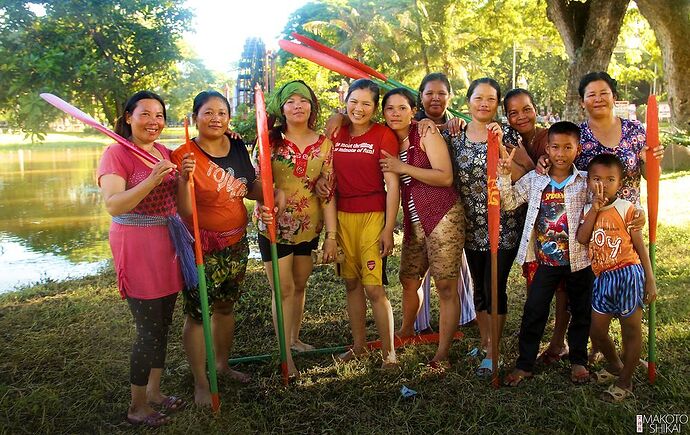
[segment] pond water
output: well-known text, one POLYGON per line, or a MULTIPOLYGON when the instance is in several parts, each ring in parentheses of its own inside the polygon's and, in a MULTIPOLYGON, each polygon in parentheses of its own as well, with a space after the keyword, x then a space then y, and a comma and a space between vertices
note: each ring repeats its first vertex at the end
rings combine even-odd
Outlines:
MULTIPOLYGON (((67 145, 42 148, 0 150, 0 293, 45 280, 61 280, 95 273, 108 262, 111 256, 108 240, 110 217, 105 210, 96 182, 95 174, 104 145, 72 147, 67 145)), ((252 252, 256 254, 256 246, 252 246, 252 252)))

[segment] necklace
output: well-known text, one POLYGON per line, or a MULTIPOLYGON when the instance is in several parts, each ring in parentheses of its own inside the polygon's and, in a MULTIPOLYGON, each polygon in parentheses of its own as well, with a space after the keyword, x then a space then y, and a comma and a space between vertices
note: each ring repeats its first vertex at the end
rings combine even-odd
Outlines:
POLYGON ((402 144, 409 140, 409 134, 404 138, 398 143, 402 144))

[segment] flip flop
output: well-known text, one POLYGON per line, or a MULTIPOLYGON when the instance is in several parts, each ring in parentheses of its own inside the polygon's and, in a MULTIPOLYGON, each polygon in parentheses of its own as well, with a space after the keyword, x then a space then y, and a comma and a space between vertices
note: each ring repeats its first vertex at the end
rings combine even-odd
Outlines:
POLYGON ((570 379, 572 383, 576 385, 580 385, 585 384, 590 382, 590 373, 586 368, 584 371, 577 374, 573 374, 571 371, 570 379))
MULTIPOLYGON (((490 376, 494 373, 492 372, 493 368, 492 358, 485 358, 481 362, 479 366, 476 370, 476 375, 479 377, 485 378, 490 376)), ((499 359, 498 366, 499 367, 503 364, 499 359)))
POLYGON ((619 403, 629 397, 635 397, 632 391, 628 389, 621 388, 614 384, 611 385, 600 395, 600 399, 612 403, 619 403))
POLYGON ((604 368, 600 370, 591 374, 592 381, 598 385, 606 385, 610 384, 618 379, 618 376, 613 374, 604 368))
POLYGON ((130 425, 135 426, 144 426, 148 427, 155 428, 162 426, 170 422, 170 418, 163 413, 159 412, 155 412, 151 414, 140 420, 136 420, 126 415, 126 420, 130 425))
POLYGON ((541 353, 537 359, 537 363, 540 363, 546 366, 551 365, 560 361, 568 356, 568 351, 564 349, 561 353, 556 353, 551 351, 547 348, 544 352, 541 353))

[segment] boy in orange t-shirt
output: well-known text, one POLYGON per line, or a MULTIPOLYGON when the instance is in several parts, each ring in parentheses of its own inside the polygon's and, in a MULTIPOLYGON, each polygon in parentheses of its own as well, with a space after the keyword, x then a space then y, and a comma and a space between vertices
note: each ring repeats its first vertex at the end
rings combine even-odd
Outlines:
POLYGON ((614 154, 600 154, 590 161, 588 168, 588 184, 593 196, 592 204, 585 206, 583 219, 577 233, 578 242, 588 244, 592 268, 596 276, 592 293, 592 317, 590 334, 593 344, 601 350, 607 360, 607 367, 595 373, 595 379, 598 384, 612 383, 601 395, 602 400, 619 402, 632 395, 632 376, 639 362, 642 340, 641 335, 642 303, 648 304, 656 298, 656 287, 650 260, 640 230, 629 230, 634 212, 634 204, 616 197, 625 170, 621 162, 614 154), (623 361, 618 355, 609 333, 610 323, 613 317, 618 317, 621 325, 623 344, 623 361))

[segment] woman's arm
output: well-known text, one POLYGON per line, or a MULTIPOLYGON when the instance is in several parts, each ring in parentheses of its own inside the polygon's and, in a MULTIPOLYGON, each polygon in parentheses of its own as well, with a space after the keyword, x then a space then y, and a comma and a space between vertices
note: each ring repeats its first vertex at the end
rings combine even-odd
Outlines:
POLYGON ((382 153, 386 158, 380 159, 381 168, 384 173, 404 174, 431 186, 451 186, 453 182, 453 171, 447 146, 441 135, 428 135, 421 140, 423 146, 431 164, 432 169, 421 168, 405 163, 383 150, 382 153))
POLYGON ((395 227, 399 205, 400 196, 399 187, 399 178, 397 174, 392 173, 384 173, 384 180, 386 187, 386 200, 385 223, 384 227, 380 235, 381 253, 382 257, 388 255, 392 252, 394 246, 393 239, 393 231, 395 227))
POLYGON ((105 203, 106 209, 110 215, 115 216, 129 212, 137 206, 154 188, 160 184, 167 175, 171 173, 176 166, 171 162, 167 160, 161 160, 153 166, 151 174, 143 181, 130 189, 126 190, 126 183, 125 179, 118 175, 112 174, 103 175, 100 180, 101 192, 105 203))

